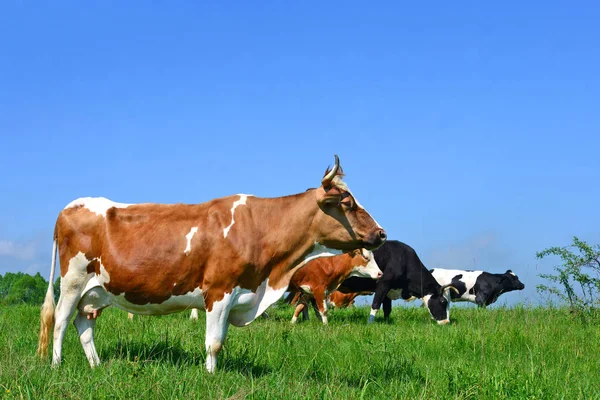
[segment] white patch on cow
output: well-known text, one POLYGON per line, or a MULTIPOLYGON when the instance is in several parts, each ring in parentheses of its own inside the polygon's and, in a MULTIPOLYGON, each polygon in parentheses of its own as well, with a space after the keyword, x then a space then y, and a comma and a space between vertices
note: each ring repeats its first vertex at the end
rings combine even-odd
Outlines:
POLYGON ((327 325, 328 324, 327 313, 327 304, 326 300, 323 300, 323 309, 324 311, 320 313, 322 320, 323 324, 327 325))
POLYGON ((511 275, 516 277, 515 273, 513 273, 512 271, 508 273, 512 274, 511 275))
POLYGON ((101 258, 97 258, 97 260, 100 266, 99 268, 100 272, 99 279, 102 284, 106 284, 110 282, 110 276, 103 265, 101 261, 101 258))
POLYGON ((306 255, 302 261, 298 265, 298 267, 305 266, 308 262, 317 258, 325 257, 329 257, 339 255, 344 252, 341 250, 329 248, 320 244, 315 242, 313 249, 310 253, 306 255))
POLYGON ((213 302, 211 310, 206 312, 206 334, 205 338, 206 356, 206 367, 209 373, 214 373, 217 363, 217 357, 224 343, 227 334, 229 322, 228 321, 228 316, 235 302, 235 294, 226 292, 221 300, 213 302))
POLYGON ((312 294, 312 288, 308 285, 302 285, 299 287, 303 290, 302 291, 308 294, 312 294))
POLYGON ((392 289, 388 291, 387 297, 392 300, 396 300, 402 297, 402 289, 392 289))
POLYGON ((371 309, 368 321, 368 323, 373 323, 375 319, 375 317, 378 311, 378 309, 371 309))
POLYGON ((246 326, 260 315, 271 305, 281 298, 287 289, 287 285, 278 289, 272 288, 269 284, 269 277, 258 286, 255 292, 238 287, 234 288, 233 293, 234 297, 233 304, 229 317, 229 322, 236 326, 246 326))
POLYGON ((374 256, 372 252, 367 250, 366 252, 368 263, 364 265, 355 266, 350 273, 349 277, 355 276, 365 278, 378 279, 382 273, 378 265, 375 260, 374 256))
POLYGON ((452 283, 453 278, 459 275, 463 276, 458 280, 466 285, 466 292, 459 298, 452 299, 452 301, 457 302, 466 301, 475 303, 476 295, 475 293, 470 293, 471 289, 475 286, 477 279, 484 271, 469 271, 453 269, 446 269, 434 268, 432 274, 438 283, 442 286, 448 285, 452 283))
POLYGON ((198 230, 198 227, 196 226, 194 227, 192 227, 189 233, 185 236, 187 240, 187 243, 184 253, 186 256, 190 254, 191 250, 191 241, 195 234, 198 230))
POLYGON ((84 253, 79 252, 69 260, 66 274, 61 278, 60 285, 60 297, 54 313, 55 319, 53 343, 53 359, 52 364, 56 365, 60 364, 64 337, 69 320, 73 314, 81 297, 82 291, 92 275, 87 272, 87 267, 91 261, 87 259, 84 253))
POLYGON ((223 232, 224 236, 224 238, 226 238, 230 229, 231 229, 235 222, 234 217, 235 209, 240 205, 245 205, 248 195, 244 194, 241 194, 239 199, 235 201, 234 201, 233 205, 231 209, 231 222, 229 226, 225 228, 223 232))
POLYGON ((106 217, 106 211, 109 209, 114 207, 119 208, 126 208, 133 204, 119 203, 115 202, 103 197, 99 197, 95 198, 91 197, 86 197, 77 199, 68 204, 65 208, 66 209, 79 206, 83 206, 91 212, 103 217, 106 217))

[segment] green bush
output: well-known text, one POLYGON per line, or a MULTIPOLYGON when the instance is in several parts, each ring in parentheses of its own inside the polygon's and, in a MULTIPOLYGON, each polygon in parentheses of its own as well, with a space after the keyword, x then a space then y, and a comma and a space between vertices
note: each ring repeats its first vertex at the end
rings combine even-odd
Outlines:
POLYGON ((572 245, 564 247, 552 247, 537 253, 537 258, 541 259, 548 256, 558 256, 563 263, 554 267, 556 274, 540 274, 539 276, 551 282, 551 286, 541 284, 537 286, 538 292, 552 295, 567 303, 572 311, 584 315, 597 316, 600 303, 600 245, 592 246, 574 236, 572 245))

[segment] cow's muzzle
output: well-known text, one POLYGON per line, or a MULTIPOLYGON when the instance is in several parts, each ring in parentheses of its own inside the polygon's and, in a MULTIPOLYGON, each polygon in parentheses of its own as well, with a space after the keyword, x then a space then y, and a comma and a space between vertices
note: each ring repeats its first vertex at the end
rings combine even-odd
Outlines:
POLYGON ((386 231, 380 228, 376 230, 367 237, 365 239, 364 243, 364 247, 370 250, 374 250, 380 246, 386 241, 387 237, 386 231))

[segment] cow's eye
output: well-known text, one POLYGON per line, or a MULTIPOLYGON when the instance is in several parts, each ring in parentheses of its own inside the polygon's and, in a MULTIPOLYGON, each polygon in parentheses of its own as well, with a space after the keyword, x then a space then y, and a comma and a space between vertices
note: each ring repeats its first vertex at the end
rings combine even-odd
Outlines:
POLYGON ((342 195, 341 200, 341 205, 345 208, 349 210, 353 210, 356 206, 356 204, 353 198, 350 194, 346 192, 342 195))

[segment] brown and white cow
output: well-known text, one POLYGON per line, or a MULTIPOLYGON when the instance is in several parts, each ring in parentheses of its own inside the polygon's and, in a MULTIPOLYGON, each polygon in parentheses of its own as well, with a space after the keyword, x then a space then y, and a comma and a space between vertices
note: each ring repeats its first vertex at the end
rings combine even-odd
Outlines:
POLYGON ((302 293, 303 295, 298 297, 297 305, 291 323, 296 323, 299 313, 306 309, 307 303, 314 299, 323 324, 328 324, 327 313, 328 307, 326 299, 329 293, 334 292, 346 278, 353 276, 365 278, 377 279, 381 277, 382 273, 377 264, 371 251, 360 249, 352 252, 333 257, 316 259, 307 263, 305 267, 298 270, 293 276, 289 286, 290 296, 296 297, 293 293, 302 293))
POLYGON ((55 226, 49 288, 41 312, 41 326, 38 354, 43 357, 47 352, 51 328, 54 323, 53 365, 60 364, 63 340, 68 322, 76 312, 75 325, 90 366, 98 365, 100 361, 93 342, 95 319, 101 310, 112 305, 136 314, 157 315, 203 307, 206 311, 206 368, 213 372, 230 323, 236 326, 246 326, 283 295, 294 272, 311 259, 334 255, 360 248, 375 249, 386 240, 385 232, 358 202, 343 181, 337 155, 334 167, 325 174, 319 187, 299 194, 275 198, 260 198, 243 194, 216 199, 200 204, 130 204, 116 203, 105 198, 83 198, 73 201, 60 212, 55 226), (56 310, 52 289, 57 251, 60 259, 61 291, 56 310))

